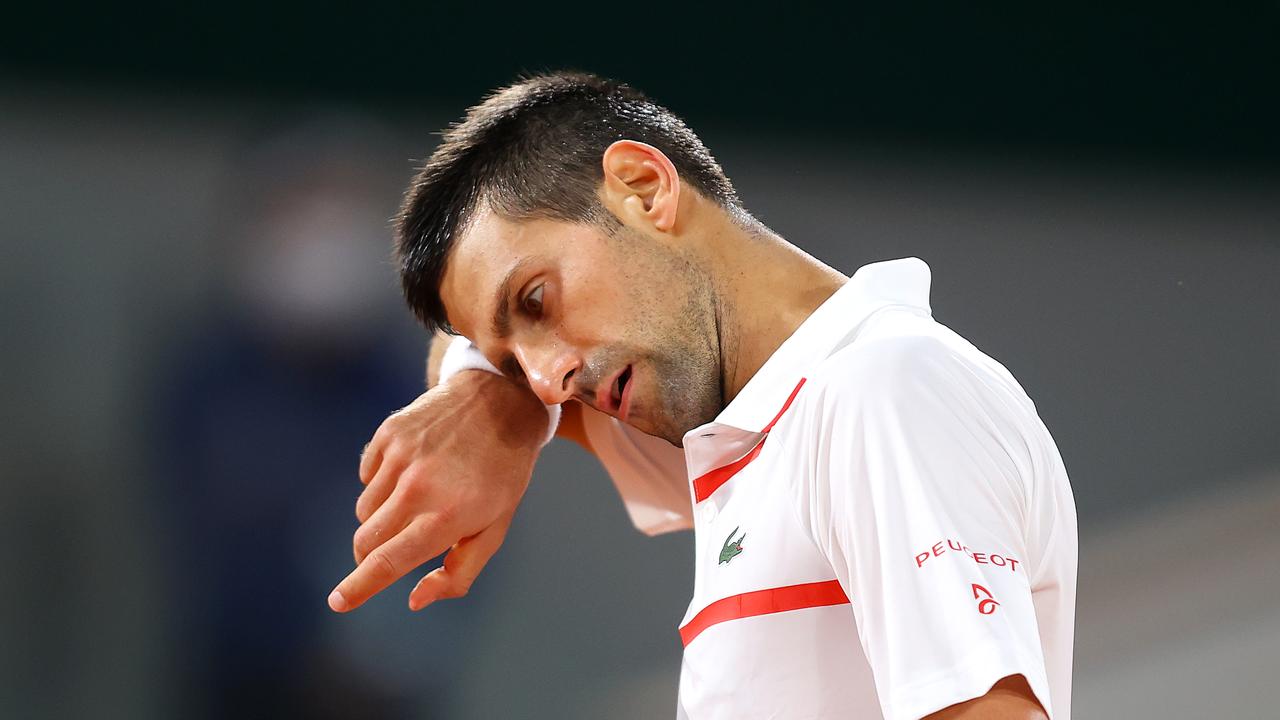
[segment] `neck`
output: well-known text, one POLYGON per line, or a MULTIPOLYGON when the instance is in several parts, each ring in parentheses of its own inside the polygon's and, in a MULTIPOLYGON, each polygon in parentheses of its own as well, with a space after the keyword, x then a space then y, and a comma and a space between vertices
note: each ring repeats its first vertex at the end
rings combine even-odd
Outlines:
POLYGON ((768 359, 816 309, 841 287, 848 278, 762 226, 756 231, 731 222, 710 246, 712 253, 708 267, 713 268, 718 300, 716 319, 721 361, 722 398, 725 405, 731 402, 768 359))

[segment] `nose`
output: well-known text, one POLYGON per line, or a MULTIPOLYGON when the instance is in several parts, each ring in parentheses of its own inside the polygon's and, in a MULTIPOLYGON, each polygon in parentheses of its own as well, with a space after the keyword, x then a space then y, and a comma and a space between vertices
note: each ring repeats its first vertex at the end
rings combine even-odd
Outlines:
POLYGON ((533 391, 545 405, 557 405, 572 399, 573 393, 571 381, 581 367, 581 359, 570 347, 555 342, 548 348, 540 349, 526 345, 515 345, 513 351, 524 372, 533 391))

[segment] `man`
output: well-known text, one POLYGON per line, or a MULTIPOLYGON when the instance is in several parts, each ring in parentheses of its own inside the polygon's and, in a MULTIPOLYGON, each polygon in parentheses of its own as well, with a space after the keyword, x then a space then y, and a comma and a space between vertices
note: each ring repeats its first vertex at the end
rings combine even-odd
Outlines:
POLYGON ((1076 558, 1075 506, 1062 462, 1034 407, 1007 370, 930 317, 928 267, 914 259, 867 265, 849 279, 792 246, 749 215, 711 154, 677 117, 626 86, 587 75, 563 73, 526 79, 489 97, 452 128, 407 192, 398 227, 398 259, 407 302, 427 326, 456 333, 447 379, 383 423, 362 458, 355 571, 329 597, 334 611, 349 611, 429 558, 448 551, 443 567, 424 576, 409 597, 411 609, 463 594, 502 541, 547 430, 547 408, 563 407, 559 435, 575 439, 602 459, 638 527, 652 533, 694 526, 697 557, 694 597, 679 630, 685 646, 678 715, 693 718, 1069 718, 1076 558))

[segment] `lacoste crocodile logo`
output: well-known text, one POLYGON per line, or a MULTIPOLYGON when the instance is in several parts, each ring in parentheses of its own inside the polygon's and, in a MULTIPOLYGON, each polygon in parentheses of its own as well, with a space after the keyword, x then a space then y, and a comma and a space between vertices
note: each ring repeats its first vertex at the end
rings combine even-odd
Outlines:
POLYGON ((728 536, 725 541, 719 556, 719 564, 727 564, 735 557, 743 552, 742 542, 746 536, 744 531, 735 541, 733 538, 740 528, 736 526, 728 536))

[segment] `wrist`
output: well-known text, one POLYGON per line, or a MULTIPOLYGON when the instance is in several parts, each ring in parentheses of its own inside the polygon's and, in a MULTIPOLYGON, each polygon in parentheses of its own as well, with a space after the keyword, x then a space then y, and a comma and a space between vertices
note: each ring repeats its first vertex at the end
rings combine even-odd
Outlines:
MULTIPOLYGON (((470 341, 463 337, 457 337, 452 340, 441 361, 439 373, 439 383, 443 384, 452 377, 464 372, 472 373, 477 372, 492 376, 511 388, 527 395, 529 400, 544 408, 546 413, 544 429, 541 444, 545 445, 555 436, 561 414, 560 405, 543 405, 530 390, 518 385, 499 372, 470 341)), ((510 408, 520 407, 511 404, 510 408)))
POLYGON ((518 384, 508 378, 477 369, 468 369, 460 372, 448 383, 448 392, 462 393, 467 404, 473 405, 478 412, 477 419, 493 430, 494 436, 512 447, 536 450, 544 445, 547 439, 548 417, 541 402, 529 389, 518 384))

